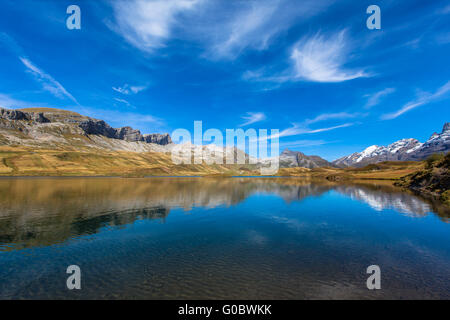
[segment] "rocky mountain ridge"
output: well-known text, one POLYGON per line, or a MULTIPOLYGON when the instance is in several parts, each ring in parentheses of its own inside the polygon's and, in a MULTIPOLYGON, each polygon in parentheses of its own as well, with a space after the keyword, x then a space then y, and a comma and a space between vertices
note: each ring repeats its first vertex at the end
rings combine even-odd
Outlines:
POLYGON ((450 151, 450 123, 445 123, 445 124, 441 133, 434 133, 424 144, 415 139, 403 139, 395 142, 387 146, 382 146, 374 145, 367 148, 361 152, 357 152, 347 156, 343 157, 332 162, 337 167, 350 167, 348 166, 362 167, 366 165, 386 161, 417 161, 424 160, 433 154, 438 153, 446 153, 450 151))
POLYGON ((104 120, 90 119, 90 118, 86 120, 79 123, 79 127, 88 135, 101 135, 107 137, 107 138, 124 140, 130 142, 136 142, 140 141, 148 143, 153 143, 163 145, 171 144, 172 142, 171 138, 169 134, 141 134, 140 130, 134 129, 128 126, 116 129, 109 126, 104 120))
POLYGON ((74 112, 62 110, 46 108, 35 108, 15 110, 0 108, 0 134, 3 135, 5 143, 20 144, 22 139, 26 145, 29 139, 46 144, 44 142, 63 142, 77 135, 87 137, 94 145, 99 137, 126 141, 127 142, 138 142, 146 144, 153 144, 165 146, 173 143, 169 134, 143 134, 138 130, 129 127, 113 128, 104 121, 84 116, 74 112))

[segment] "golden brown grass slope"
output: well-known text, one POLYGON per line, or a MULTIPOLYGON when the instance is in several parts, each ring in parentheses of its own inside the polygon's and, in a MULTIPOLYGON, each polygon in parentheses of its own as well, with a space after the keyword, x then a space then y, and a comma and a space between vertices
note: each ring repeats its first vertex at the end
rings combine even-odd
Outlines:
POLYGON ((309 175, 315 177, 325 178, 331 181, 352 180, 397 180, 402 177, 422 169, 424 166, 424 162, 402 162, 399 161, 395 162, 385 162, 369 165, 362 168, 349 168, 341 169, 325 167, 323 168, 308 169, 302 168, 288 168, 280 169, 279 175, 288 176, 298 176, 309 175))
POLYGON ((196 165, 173 165, 170 154, 153 152, 144 153, 112 151, 89 151, 81 152, 77 151, 49 150, 41 149, 35 150, 25 147, 15 147, 1 146, 0 151, 0 175, 5 176, 132 176, 136 177, 149 176, 169 176, 178 175, 182 176, 241 175, 252 173, 251 166, 215 165, 200 164, 196 165))

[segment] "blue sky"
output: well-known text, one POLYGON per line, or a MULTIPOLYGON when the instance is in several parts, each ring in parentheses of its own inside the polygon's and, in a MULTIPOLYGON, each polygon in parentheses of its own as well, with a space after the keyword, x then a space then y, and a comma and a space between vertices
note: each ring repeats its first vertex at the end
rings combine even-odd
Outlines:
POLYGON ((177 0, 171 1, 111 0, 1 0, 0 8, 0 106, 9 108, 32 107, 53 107, 72 110, 104 120, 116 127, 129 125, 145 133, 170 132, 180 127, 193 131, 193 121, 202 120, 205 129, 249 128, 279 129, 281 133, 280 147, 319 155, 330 160, 361 150, 372 144, 385 145, 403 138, 416 138, 423 141, 450 119, 450 3, 446 1, 387 1, 277 0, 239 1, 177 0), (81 30, 67 30, 66 25, 66 8, 72 4, 80 5, 82 15, 81 30), (381 9, 381 30, 369 30, 366 26, 366 7, 376 3, 381 9))

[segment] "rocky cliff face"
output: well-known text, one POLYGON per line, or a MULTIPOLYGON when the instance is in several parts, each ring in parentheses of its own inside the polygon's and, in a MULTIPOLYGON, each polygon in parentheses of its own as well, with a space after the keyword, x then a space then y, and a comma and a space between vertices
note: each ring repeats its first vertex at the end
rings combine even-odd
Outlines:
POLYGON ((39 123, 45 123, 50 122, 50 120, 46 118, 42 112, 34 113, 28 113, 17 110, 11 110, 0 108, 0 119, 7 120, 18 120, 29 121, 39 123))
POLYGON ((450 151, 450 123, 446 123, 441 133, 434 133, 424 144, 415 139, 403 139, 386 146, 371 146, 361 152, 352 154, 333 161, 333 164, 338 167, 346 167, 351 166, 362 167, 369 164, 387 161, 414 161, 423 160, 436 153, 446 153, 450 151))
POLYGON ((166 145, 171 144, 173 143, 169 134, 147 134, 143 136, 145 142, 149 143, 153 143, 161 145, 166 145))
POLYGON ((153 144, 164 146, 172 144, 171 138, 169 134, 149 134, 143 135, 140 131, 130 127, 114 128, 104 121, 83 116, 73 112, 48 108, 13 110, 0 108, 0 144, 20 144, 38 146, 53 143, 58 143, 72 145, 74 141, 81 142, 90 147, 95 146, 108 149, 111 148, 115 150, 115 144, 119 150, 142 151, 148 151, 153 148, 147 148, 141 144, 153 144), (114 140, 121 140, 125 142, 136 143, 141 143, 127 146, 125 143, 114 142, 114 140), (106 139, 114 139, 112 142, 106 139))
POLYGON ((80 121, 79 126, 86 134, 91 135, 100 135, 104 136, 108 138, 124 140, 130 142, 141 142, 152 143, 162 145, 167 145, 173 143, 169 134, 150 134, 142 135, 140 131, 127 126, 128 127, 122 127, 117 129, 110 127, 107 123, 102 120, 90 119, 80 121))

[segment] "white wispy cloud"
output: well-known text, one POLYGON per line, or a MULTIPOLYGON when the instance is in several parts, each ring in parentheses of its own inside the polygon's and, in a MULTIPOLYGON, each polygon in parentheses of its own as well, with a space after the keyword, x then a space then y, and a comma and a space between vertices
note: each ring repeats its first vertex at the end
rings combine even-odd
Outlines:
POLYGON ((121 87, 112 87, 113 90, 120 93, 125 94, 129 94, 129 91, 121 87))
POLYGON ((365 108, 368 109, 380 103, 381 99, 390 94, 396 91, 395 88, 386 88, 386 89, 379 91, 371 95, 367 95, 366 97, 368 97, 367 104, 366 102, 365 108))
POLYGON ((325 36, 319 33, 309 38, 303 39, 294 46, 291 56, 295 69, 295 78, 316 82, 340 82, 369 76, 363 69, 353 70, 345 68, 349 56, 350 46, 346 38, 346 31, 344 30, 336 34, 325 36))
POLYGON ((171 37, 173 25, 177 23, 177 16, 184 12, 193 9, 202 1, 200 0, 116 0, 111 2, 114 12, 115 21, 110 23, 110 27, 115 31, 121 35, 132 45, 144 51, 151 52, 156 49, 164 46, 166 41, 171 37))
POLYGON ((268 88, 268 90, 278 89, 281 85, 283 83, 291 81, 298 81, 293 71, 294 70, 286 70, 280 73, 277 73, 267 67, 263 67, 258 70, 248 70, 243 73, 241 78, 245 81, 258 82, 275 84, 268 88))
POLYGON ((206 25, 202 25, 202 38, 209 47, 207 57, 214 59, 234 59, 247 49, 255 50, 259 51, 267 49, 278 35, 287 30, 295 24, 300 22, 304 22, 318 13, 332 1, 330 0, 303 0, 300 5, 293 5, 287 0, 246 0, 248 1, 235 2, 233 6, 228 6, 228 8, 222 8, 218 7, 214 9, 214 15, 221 11, 226 18, 219 18, 221 22, 217 26, 206 25))
POLYGON ((264 113, 260 112, 247 112, 246 115, 245 115, 241 117, 245 122, 238 126, 242 127, 247 126, 254 123, 266 120, 266 116, 264 113))
POLYGON ((268 28, 267 24, 271 21, 280 4, 280 0, 273 0, 269 1, 260 1, 256 2, 250 1, 247 2, 248 7, 235 14, 235 18, 224 25, 220 25, 222 30, 218 32, 219 38, 213 42, 210 50, 214 58, 235 58, 244 48, 251 47, 258 50, 266 49, 269 41, 278 31, 280 26, 275 24, 268 28), (263 28, 265 32, 261 32, 263 28))
POLYGON ((214 14, 220 21, 216 24, 202 23, 201 28, 197 33, 201 34, 200 38, 208 48, 206 56, 212 59, 235 59, 246 50, 253 50, 260 51, 268 49, 278 35, 286 31, 294 25, 305 22, 310 18, 321 12, 324 8, 330 4, 333 0, 302 0, 301 4, 293 5, 291 1, 287 0, 249 0, 245 1, 223 1, 221 5, 211 7, 209 12, 204 12, 210 15, 214 14))
POLYGON ((24 57, 19 57, 20 60, 31 74, 35 77, 36 80, 42 84, 44 90, 48 91, 55 96, 59 98, 67 98, 79 105, 78 101, 74 97, 57 81, 50 75, 46 73, 34 64, 28 59, 24 57))
POLYGON ((23 56, 24 55, 23 50, 19 44, 17 43, 15 39, 8 34, 4 32, 0 32, 0 46, 4 46, 6 50, 12 51, 15 55, 19 56, 23 56))
POLYGON ((346 36, 346 29, 336 34, 324 35, 318 32, 314 36, 306 37, 299 41, 292 47, 290 58, 291 66, 289 69, 276 73, 271 70, 267 71, 267 67, 254 71, 250 70, 243 73, 242 79, 247 81, 266 82, 280 83, 301 81, 331 83, 346 81, 364 77, 370 77, 371 75, 362 69, 351 69, 346 67, 351 52, 352 46, 346 36))
POLYGON ((130 86, 131 93, 132 91, 135 95, 136 94, 147 89, 149 87, 145 86, 130 86))
POLYGON ((256 140, 266 140, 275 138, 279 138, 295 136, 302 135, 319 133, 331 131, 339 129, 344 128, 350 127, 355 125, 355 123, 346 123, 333 126, 330 126, 313 129, 308 127, 304 124, 293 123, 291 127, 282 130, 277 134, 271 135, 264 138, 259 138, 256 140))
POLYGON ((302 125, 295 124, 294 123, 292 127, 285 129, 280 132, 279 137, 283 137, 294 136, 304 134, 309 134, 325 132, 335 130, 337 129, 349 127, 354 125, 354 123, 344 123, 346 124, 342 124, 329 127, 325 127, 314 129, 309 128, 302 125))
POLYGON ((403 115, 403 114, 421 106, 431 103, 445 96, 450 90, 450 81, 441 87, 437 89, 434 93, 427 93, 423 94, 415 100, 409 102, 402 107, 398 111, 391 113, 385 114, 381 116, 381 120, 391 120, 403 115))
POLYGON ((311 128, 311 125, 316 124, 322 122, 327 122, 331 120, 340 120, 354 118, 361 116, 365 116, 365 114, 355 113, 339 112, 341 113, 327 113, 321 114, 317 116, 312 119, 307 119, 300 123, 292 123, 291 127, 281 130, 278 134, 269 136, 264 139, 265 140, 273 138, 279 138, 311 134, 321 133, 349 127, 353 126, 358 123, 352 122, 348 122, 346 123, 328 126, 322 126, 318 128, 311 128))
POLYGON ((146 52, 154 53, 156 49, 164 47, 173 39, 188 41, 204 48, 205 53, 203 57, 215 60, 220 59, 234 59, 247 49, 256 50, 263 50, 267 49, 275 37, 295 24, 305 21, 318 13, 334 0, 303 0, 300 5, 294 5, 288 0, 206 1, 208 0, 110 0, 114 15, 114 19, 108 22, 108 26, 132 45, 146 52))
POLYGON ((292 148, 299 148, 304 147, 319 146, 324 145, 332 142, 330 142, 323 140, 295 140, 297 141, 284 142, 279 145, 285 148, 287 147, 292 148))
POLYGON ((366 116, 366 114, 356 113, 341 112, 337 113, 327 113, 321 114, 312 119, 308 119, 304 121, 304 124, 308 125, 323 121, 333 120, 348 119, 353 118, 362 117, 366 116))
POLYGON ((120 93, 125 95, 136 94, 145 90, 149 88, 148 87, 147 85, 143 86, 131 86, 128 84, 126 84, 120 87, 112 87, 113 90, 120 93))
POLYGON ((42 86, 44 90, 49 92, 53 95, 59 98, 67 98, 79 105, 78 101, 63 87, 61 83, 56 80, 49 74, 45 72, 33 63, 27 56, 22 47, 18 44, 14 38, 4 32, 0 32, 0 47, 4 47, 18 58, 26 68, 26 71, 33 75, 36 81, 38 81, 42 86))
POLYGON ((131 103, 124 99, 118 98, 114 98, 115 101, 122 103, 128 106, 128 107, 135 108, 131 103))

